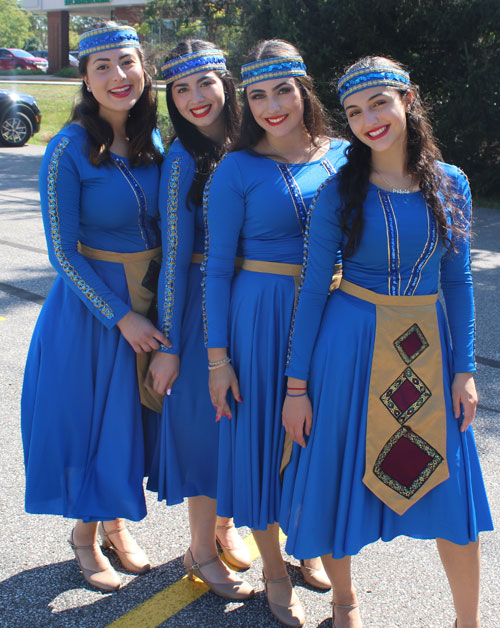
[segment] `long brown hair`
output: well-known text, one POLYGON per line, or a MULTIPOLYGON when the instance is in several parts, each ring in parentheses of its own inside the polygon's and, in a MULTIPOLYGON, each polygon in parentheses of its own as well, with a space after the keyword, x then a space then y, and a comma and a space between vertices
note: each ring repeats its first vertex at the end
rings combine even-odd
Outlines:
MULTIPOLYGON (((125 131, 129 141, 129 148, 128 157, 132 167, 153 163, 161 163, 163 156, 153 143, 153 132, 157 126, 157 100, 151 77, 145 68, 144 57, 142 49, 136 49, 144 72, 144 92, 130 111, 126 123, 125 131)), ((68 123, 78 122, 85 128, 89 137, 88 146, 90 163, 96 167, 110 159, 110 147, 113 142, 114 136, 111 125, 99 115, 99 104, 92 93, 87 90, 86 83, 82 81, 78 99, 74 106, 68 123)), ((86 76, 89 56, 85 55, 79 61, 79 70, 82 77, 86 76)), ((106 23, 101 26, 114 26, 114 23, 106 23)))
MULTIPOLYGON (((317 138, 332 135, 326 111, 314 91, 312 78, 307 75, 294 77, 299 87, 304 105, 304 112, 303 117, 304 125, 314 145, 317 138)), ((265 133, 264 129, 256 122, 249 105, 246 87, 243 93, 243 107, 239 139, 230 150, 240 150, 254 147, 265 133)), ((259 42, 249 53, 244 64, 266 59, 301 55, 298 49, 286 40, 272 39, 259 42)))
MULTIPOLYGON (((438 162, 442 157, 434 136, 427 109, 421 98, 418 86, 412 83, 407 89, 398 89, 401 99, 410 92, 413 97, 407 108, 406 114, 407 136, 407 171, 419 179, 419 186, 426 202, 436 218, 441 238, 445 244, 455 250, 454 241, 467 233, 469 225, 462 208, 463 200, 452 188, 452 183, 445 174, 438 162), (447 220, 447 208, 452 213, 451 225, 447 220)), ((339 170, 339 192, 341 200, 341 226, 347 239, 343 255, 347 258, 354 253, 360 241, 363 228, 363 204, 366 198, 372 166, 371 161, 371 149, 355 136, 346 121, 345 132, 350 144, 346 151, 347 161, 339 170)), ((368 56, 360 59, 345 70, 344 74, 364 68, 393 66, 399 69, 405 70, 402 64, 389 58, 374 56, 368 56)))
MULTIPOLYGON (((172 95, 172 83, 167 86, 166 93, 166 103, 175 134, 169 139, 171 144, 177 136, 184 147, 188 151, 195 161, 195 175, 188 194, 189 203, 195 206, 202 205, 204 187, 208 178, 227 150, 228 146, 234 141, 237 135, 239 125, 240 113, 233 77, 228 70, 214 70, 223 83, 225 98, 224 107, 222 111, 225 141, 219 144, 202 133, 197 127, 182 116, 175 105, 172 95)), ((179 42, 169 53, 165 59, 165 63, 180 56, 204 50, 212 50, 217 47, 212 42, 196 39, 190 39, 179 42)))

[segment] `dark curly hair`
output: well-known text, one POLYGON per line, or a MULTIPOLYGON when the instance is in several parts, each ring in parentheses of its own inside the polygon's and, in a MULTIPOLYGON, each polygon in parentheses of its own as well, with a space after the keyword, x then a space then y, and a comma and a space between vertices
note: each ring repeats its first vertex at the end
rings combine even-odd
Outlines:
MULTIPOLYGON (((184 118, 179 112, 173 101, 172 90, 173 82, 167 86, 166 95, 167 106, 175 134, 169 139, 171 144, 177 136, 184 147, 188 151, 195 161, 195 175, 188 194, 189 205, 198 206, 202 205, 203 189, 208 178, 227 150, 229 145, 235 140, 239 128, 240 111, 234 81, 231 74, 228 70, 214 70, 221 80, 224 88, 225 100, 222 116, 223 115, 225 139, 224 143, 220 144, 205 135, 193 124, 184 118)), ((188 39, 178 43, 165 58, 165 63, 183 55, 195 52, 217 48, 212 42, 196 39, 188 39)))
MULTIPOLYGON (((154 163, 161 163, 163 156, 153 143, 153 132, 157 126, 157 100, 151 77, 146 70, 142 49, 136 48, 144 73, 144 89, 142 95, 130 111, 126 123, 125 133, 129 139, 129 148, 128 157, 132 167, 154 163)), ((87 90, 86 83, 82 81, 78 99, 72 110, 68 123, 79 122, 87 131, 89 138, 88 146, 90 163, 96 167, 110 160, 110 147, 113 142, 114 136, 111 125, 99 115, 99 104, 92 93, 87 90)), ((89 55, 79 58, 79 70, 82 77, 86 77, 89 55)), ((105 23, 98 27, 116 26, 116 23, 105 23)))
MULTIPOLYGON (((437 220, 440 236, 447 247, 455 250, 454 242, 468 232, 469 224, 463 213, 463 198, 453 190, 452 183, 446 175, 438 162, 442 157, 434 137, 427 110, 420 96, 418 86, 412 83, 407 89, 397 89, 402 99, 409 92, 413 97, 406 110, 407 142, 407 169, 419 182, 419 186, 424 198, 437 220), (447 222, 447 207, 452 216, 451 225, 447 222)), ((371 149, 354 135, 347 121, 345 132, 350 144, 346 151, 347 161, 339 170, 339 191, 341 202, 341 226, 347 240, 343 255, 347 258, 354 253, 361 239, 363 228, 363 206, 367 193, 370 175, 372 171, 371 149)), ((359 60, 345 70, 344 74, 364 68, 372 68, 392 66, 405 70, 402 64, 386 57, 368 56, 359 60)))
MULTIPOLYGON (((304 125, 314 145, 316 145, 316 139, 320 137, 331 136, 332 134, 327 113, 314 91, 312 78, 307 75, 294 77, 299 87, 304 105, 304 125)), ((256 121, 251 111, 247 96, 246 88, 243 93, 243 107, 240 132, 239 138, 231 150, 239 150, 253 148, 266 132, 256 121)), ((298 49, 286 40, 272 39, 259 42, 249 53, 244 64, 265 59, 300 55, 298 49)))

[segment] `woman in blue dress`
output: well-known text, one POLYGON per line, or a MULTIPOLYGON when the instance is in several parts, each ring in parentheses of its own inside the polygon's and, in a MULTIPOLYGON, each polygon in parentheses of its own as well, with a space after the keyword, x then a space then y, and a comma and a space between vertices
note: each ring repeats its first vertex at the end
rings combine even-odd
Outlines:
POLYGON ((298 558, 321 554, 334 591, 333 624, 336 628, 358 628, 362 625, 350 573, 351 555, 378 539, 388 541, 399 535, 436 540, 452 592, 456 611, 455 628, 479 628, 479 532, 493 528, 471 427, 478 400, 474 382, 474 311, 469 253, 471 200, 467 178, 458 168, 438 161, 440 156, 415 85, 401 65, 381 57, 366 57, 350 67, 337 86, 353 138, 345 166, 321 188, 312 208, 307 230, 303 272, 291 338, 287 385, 294 390, 287 396, 283 411, 284 426, 295 442, 291 463, 285 472, 280 522, 288 535, 287 550, 298 558), (343 257, 343 278, 339 289, 328 298, 329 275, 340 245, 343 257), (444 294, 448 323, 437 297, 439 280, 444 294))
POLYGON ((201 578, 219 595, 233 599, 244 599, 253 594, 253 589, 234 574, 219 559, 216 546, 217 537, 227 561, 238 568, 247 569, 251 563, 249 552, 230 519, 216 520, 218 429, 208 391, 207 359, 203 341, 200 266, 203 258, 204 230, 202 199, 204 183, 238 131, 239 111, 234 83, 227 69, 223 53, 212 43, 200 40, 187 40, 178 44, 167 57, 162 69, 167 86, 167 104, 176 137, 162 166, 159 197, 162 230, 163 258, 158 291, 160 329, 171 341, 172 347, 162 347, 149 365, 155 391, 165 397, 158 437, 149 475, 148 488, 157 491, 159 500, 165 499, 168 504, 181 503, 187 496, 192 540, 184 561, 187 572, 201 578))
POLYGON ((26 511, 34 514, 56 514, 78 520, 71 534, 70 543, 86 581, 104 591, 119 589, 120 578, 97 544, 98 521, 104 545, 114 550, 125 568, 139 574, 151 568, 148 560, 126 529, 123 519, 140 520, 146 515, 143 487, 144 467, 143 409, 138 384, 139 361, 135 359, 170 341, 146 318, 154 295, 161 256, 157 209, 157 195, 162 153, 152 140, 156 124, 156 102, 151 79, 145 70, 138 35, 133 28, 111 24, 81 35, 79 47, 80 69, 83 78, 80 100, 73 112, 70 124, 60 131, 48 145, 40 171, 41 206, 50 260, 58 274, 37 321, 28 355, 22 392, 21 417, 26 473, 26 511))
MULTIPOLYGON (((235 150, 224 158, 206 187, 206 251, 204 309, 206 344, 208 348, 211 398, 221 420, 219 450, 218 515, 234 517, 235 524, 251 526, 263 560, 264 577, 270 609, 279 620, 291 627, 304 624, 304 612, 292 588, 280 550, 278 518, 281 497, 280 468, 285 446, 285 435, 281 422, 281 408, 285 392, 284 372, 288 335, 303 247, 303 232, 309 205, 317 188, 344 160, 345 142, 330 138, 322 107, 314 93, 302 59, 292 44, 277 39, 259 43, 242 69, 244 100, 241 135, 235 150), (234 274, 235 260, 239 271, 234 274)), ((311 569, 313 582, 325 589, 331 585, 312 561, 303 567, 311 569)))

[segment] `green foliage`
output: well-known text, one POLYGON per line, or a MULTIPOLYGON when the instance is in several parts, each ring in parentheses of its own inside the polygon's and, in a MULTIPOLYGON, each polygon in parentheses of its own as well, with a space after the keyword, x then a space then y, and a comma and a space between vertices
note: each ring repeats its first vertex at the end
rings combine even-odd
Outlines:
POLYGON ((0 46, 11 48, 22 48, 25 42, 29 38, 30 32, 30 22, 26 13, 23 9, 19 8, 18 3, 14 0, 0 0, 0 22, 1 26, 0 33, 0 46))
POLYGON ((17 69, 13 70, 0 70, 0 76, 14 76, 37 75, 41 75, 45 76, 44 72, 40 70, 34 70, 17 69))
POLYGON ((54 76, 55 76, 62 78, 80 78, 80 74, 78 68, 70 66, 66 66, 55 72, 54 76))
POLYGON ((468 174, 475 190, 484 195, 498 195, 500 191, 500 117, 499 104, 500 68, 498 51, 500 43, 500 3, 496 0, 344 0, 340 2, 328 0, 245 0, 246 27, 255 41, 276 36, 289 40, 301 49, 311 74, 315 77, 320 95, 327 106, 338 111, 337 97, 329 84, 340 76, 344 68, 361 56, 375 54, 392 57, 406 64, 432 109, 436 134, 440 142, 445 160, 461 166, 468 174))

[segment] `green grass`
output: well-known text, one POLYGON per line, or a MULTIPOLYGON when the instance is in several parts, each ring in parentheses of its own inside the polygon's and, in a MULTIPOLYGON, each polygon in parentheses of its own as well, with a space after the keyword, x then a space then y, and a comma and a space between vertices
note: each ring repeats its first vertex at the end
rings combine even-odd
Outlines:
MULTIPOLYGON (((73 85, 60 85, 49 83, 43 85, 27 83, 0 83, 0 88, 13 90, 34 96, 38 103, 42 117, 40 132, 30 139, 29 144, 34 145, 46 145, 55 134, 64 126, 70 115, 73 103, 80 87, 80 82, 73 85)), ((163 134, 168 119, 164 92, 160 91, 158 95, 160 128, 163 134)))

